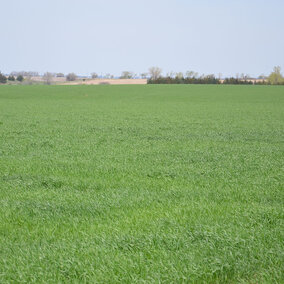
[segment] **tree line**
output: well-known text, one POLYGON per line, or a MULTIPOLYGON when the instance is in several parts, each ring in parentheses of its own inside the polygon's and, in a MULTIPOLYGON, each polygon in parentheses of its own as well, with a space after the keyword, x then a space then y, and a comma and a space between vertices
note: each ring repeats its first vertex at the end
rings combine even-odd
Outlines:
POLYGON ((220 84, 243 85, 284 85, 284 78, 281 72, 281 68, 277 65, 273 70, 268 77, 261 75, 256 79, 252 78, 248 75, 241 74, 240 77, 237 73, 236 77, 232 77, 221 79, 221 73, 218 79, 214 74, 204 75, 200 75, 193 71, 189 71, 184 74, 182 72, 174 73, 169 73, 165 76, 162 76, 161 68, 156 69, 155 75, 150 72, 151 76, 148 80, 148 84, 220 84))
MULTIPOLYGON (((243 74, 232 77, 222 79, 220 73, 217 78, 214 74, 204 75, 199 75, 197 72, 191 71, 186 72, 185 74, 181 72, 174 73, 174 72, 167 73, 165 77, 162 74, 162 69, 158 67, 153 67, 149 68, 148 72, 142 73, 138 75, 130 71, 123 71, 118 78, 123 79, 129 79, 140 78, 147 79, 147 84, 223 84, 246 85, 250 85, 254 84, 261 85, 284 85, 284 78, 281 72, 281 68, 277 65, 270 74, 269 76, 260 75, 257 79, 252 78, 248 75, 243 74)), ((63 73, 55 73, 47 72, 40 76, 38 72, 30 71, 15 72, 15 71, 6 76, 0 72, 0 84, 5 84, 9 81, 14 82, 12 81, 32 83, 32 77, 40 77, 42 82, 46 84, 52 84, 55 80, 55 78, 64 78, 68 81, 76 81, 79 77, 74 73, 70 73, 65 76, 63 73)), ((114 75, 108 73, 103 76, 99 76, 97 73, 93 72, 90 77, 93 79, 101 78, 108 79, 115 79, 114 75)), ((84 77, 83 81, 87 79, 84 77)))
POLYGON ((6 81, 15 81, 22 82, 24 81, 24 77, 21 75, 19 75, 16 77, 12 75, 7 76, 9 77, 4 76, 0 71, 0 84, 4 84, 8 82, 6 81))

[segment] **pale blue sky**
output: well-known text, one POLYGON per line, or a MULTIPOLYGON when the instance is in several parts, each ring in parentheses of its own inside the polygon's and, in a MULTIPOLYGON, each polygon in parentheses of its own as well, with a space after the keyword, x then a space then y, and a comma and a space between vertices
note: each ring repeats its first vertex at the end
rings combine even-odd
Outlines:
POLYGON ((160 66, 164 72, 193 70, 202 73, 222 73, 224 77, 238 73, 247 73, 254 77, 262 73, 268 74, 276 64, 284 68, 284 0, 167 0, 44 0, 0 0, 0 17, 1 21, 0 44, 0 70, 6 73, 23 70, 62 72, 74 72, 85 76, 93 72, 101 74, 109 73, 119 75, 124 69, 140 73, 148 70, 149 66, 160 66))

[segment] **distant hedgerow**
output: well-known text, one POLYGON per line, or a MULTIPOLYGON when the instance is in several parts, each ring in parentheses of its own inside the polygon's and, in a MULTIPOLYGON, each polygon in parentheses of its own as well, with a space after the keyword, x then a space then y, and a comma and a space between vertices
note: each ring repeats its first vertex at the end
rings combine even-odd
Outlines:
POLYGON ((221 83, 220 80, 216 78, 212 75, 208 75, 208 76, 196 78, 194 77, 188 78, 187 76, 186 78, 182 77, 178 77, 178 76, 174 78, 170 77, 159 77, 155 79, 152 78, 148 80, 148 84, 219 84, 221 83))

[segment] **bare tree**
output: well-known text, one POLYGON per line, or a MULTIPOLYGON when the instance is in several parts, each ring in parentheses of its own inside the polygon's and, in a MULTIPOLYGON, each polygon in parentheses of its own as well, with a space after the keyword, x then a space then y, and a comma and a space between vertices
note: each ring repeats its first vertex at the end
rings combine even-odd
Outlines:
POLYGON ((104 77, 105 79, 109 79, 113 76, 109 73, 108 73, 107 74, 106 73, 104 77))
POLYGON ((173 78, 175 77, 175 73, 172 71, 171 71, 167 73, 166 76, 166 77, 173 78))
POLYGON ((130 79, 134 78, 135 74, 133 72, 127 71, 123 71, 120 77, 122 79, 130 79))
POLYGON ((141 73, 140 75, 142 79, 146 79, 148 74, 146 73, 141 73))
POLYGON ((98 78, 98 74, 94 72, 92 73, 91 74, 92 79, 94 79, 98 78))
POLYGON ((35 71, 14 71, 9 74, 12 76, 16 76, 14 77, 21 75, 25 77, 38 77, 39 75, 39 73, 35 71))
POLYGON ((53 74, 49 72, 46 72, 43 76, 44 83, 48 85, 52 84, 53 80, 53 74))
POLYGON ((258 79, 264 79, 262 80, 266 79, 266 76, 264 74, 262 74, 258 76, 258 79))
POLYGON ((176 75, 177 80, 178 79, 182 79, 184 76, 182 72, 177 72, 176 75))
POLYGON ((162 69, 158 67, 151 67, 150 69, 149 67, 149 72, 151 79, 155 80, 161 77, 162 71, 162 69))
POLYGON ((74 73, 70 73, 66 76, 66 80, 69 81, 75 81, 77 79, 77 75, 74 73))
POLYGON ((27 76, 34 77, 38 77, 39 75, 40 74, 36 71, 28 71, 27 74, 27 76))
POLYGON ((268 80, 271 84, 284 84, 284 78, 281 73, 281 68, 280 66, 276 66, 273 68, 273 72, 269 75, 268 80))
POLYGON ((33 83, 32 76, 30 75, 28 75, 24 77, 24 82, 22 82, 26 85, 32 85, 33 83))
POLYGON ((189 78, 197 78, 198 77, 198 73, 193 71, 187 71, 186 73, 186 77, 189 78))

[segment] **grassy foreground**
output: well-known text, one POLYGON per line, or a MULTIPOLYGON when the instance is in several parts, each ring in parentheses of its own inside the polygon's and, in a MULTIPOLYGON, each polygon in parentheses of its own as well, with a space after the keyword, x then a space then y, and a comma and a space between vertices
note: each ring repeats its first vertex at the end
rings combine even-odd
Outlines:
POLYGON ((254 86, 147 85, 143 86, 0 86, 0 283, 78 283, 273 283, 279 283, 284 280, 283 181, 283 165, 284 87, 254 86))

